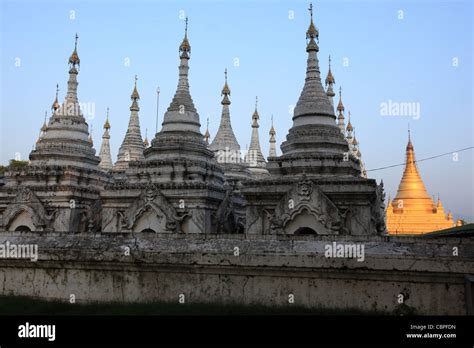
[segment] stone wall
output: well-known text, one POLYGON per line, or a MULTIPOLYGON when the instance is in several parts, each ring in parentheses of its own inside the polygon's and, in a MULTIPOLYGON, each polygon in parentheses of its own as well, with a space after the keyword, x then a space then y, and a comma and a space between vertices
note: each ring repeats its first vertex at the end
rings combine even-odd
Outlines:
POLYGON ((186 302, 260 304, 275 306, 289 306, 289 295, 294 295, 294 305, 314 308, 351 309, 400 313, 413 311, 418 314, 447 315, 465 315, 466 311, 465 276, 474 273, 474 240, 467 238, 447 238, 429 239, 405 237, 339 237, 336 243, 359 243, 364 245, 365 254, 364 261, 360 262, 355 259, 325 257, 325 247, 335 241, 332 237, 296 236, 269 236, 157 234, 108 234, 10 233, 0 233, 0 243, 38 244, 39 258, 37 262, 12 259, 0 259, 0 295, 19 295, 68 301, 72 293, 77 302, 112 301, 136 302, 159 301, 177 302, 182 294, 186 302), (459 256, 453 256, 453 246, 458 248, 459 256), (400 293, 404 297, 403 306, 398 302, 400 293))

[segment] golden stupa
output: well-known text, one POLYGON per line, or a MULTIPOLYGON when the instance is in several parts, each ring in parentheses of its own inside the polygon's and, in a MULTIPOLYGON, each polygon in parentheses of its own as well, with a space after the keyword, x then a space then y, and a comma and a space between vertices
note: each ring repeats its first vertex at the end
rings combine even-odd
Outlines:
POLYGON ((428 194, 418 171, 416 164, 413 145, 411 144, 410 133, 406 150, 406 159, 404 172, 395 199, 388 202, 386 213, 386 222, 388 233, 393 235, 398 234, 422 234, 430 232, 449 228, 455 226, 450 211, 446 217, 443 207, 439 198, 436 204, 428 194))

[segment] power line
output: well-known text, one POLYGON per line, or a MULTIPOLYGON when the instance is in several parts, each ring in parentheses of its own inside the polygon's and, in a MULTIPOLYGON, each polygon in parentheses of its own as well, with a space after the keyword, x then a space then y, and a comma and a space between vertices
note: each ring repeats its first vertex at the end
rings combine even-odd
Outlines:
MULTIPOLYGON (((418 160, 413 161, 416 162, 421 162, 437 158, 442 157, 448 155, 452 155, 453 153, 457 153, 465 151, 474 148, 474 146, 469 147, 461 149, 433 156, 418 160)), ((372 171, 376 171, 386 169, 401 166, 403 166, 407 163, 400 163, 402 164, 398 164, 382 167, 366 170, 366 172, 372 171)))

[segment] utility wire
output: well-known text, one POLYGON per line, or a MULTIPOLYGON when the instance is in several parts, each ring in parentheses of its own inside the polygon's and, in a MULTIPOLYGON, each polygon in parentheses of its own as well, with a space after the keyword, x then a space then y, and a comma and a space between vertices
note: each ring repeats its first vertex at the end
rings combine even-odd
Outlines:
MULTIPOLYGON (((462 152, 474 148, 474 146, 472 146, 470 147, 465 148, 458 150, 452 151, 450 152, 437 155, 418 160, 413 161, 416 162, 421 162, 449 155, 456 153, 462 152)), ((403 166, 407 163, 400 163, 402 164, 398 164, 382 167, 366 170, 366 172, 372 171, 376 171, 386 169, 395 167, 399 166, 403 166)))

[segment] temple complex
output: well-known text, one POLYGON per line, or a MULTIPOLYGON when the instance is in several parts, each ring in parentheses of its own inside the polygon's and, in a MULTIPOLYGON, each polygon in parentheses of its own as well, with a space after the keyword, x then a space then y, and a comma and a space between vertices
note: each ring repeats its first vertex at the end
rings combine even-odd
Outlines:
MULTIPOLYGON (((292 116, 293 124, 278 151, 273 118, 268 136, 269 148, 268 159, 262 154, 259 130, 260 117, 257 97, 251 119, 251 142, 243 157, 241 148, 232 128, 231 115, 231 90, 225 68, 219 129, 212 140, 208 125, 202 134, 200 117, 191 95, 189 77, 191 46, 188 36, 188 18, 185 22, 184 38, 179 46, 178 84, 175 93, 164 115, 161 129, 149 141, 147 133, 143 139, 140 126, 137 75, 132 90, 129 122, 115 164, 111 159, 109 110, 107 110, 99 156, 96 156, 89 128, 79 108, 77 93, 80 62, 76 40, 74 50, 69 59, 69 77, 67 94, 62 105, 58 102, 58 86, 49 122, 44 121, 35 149, 30 153, 30 165, 20 172, 7 172, 0 193, 0 211, 3 230, 15 230, 88 232, 214 233, 348 235, 378 235, 386 233, 383 184, 367 177, 350 111, 346 120, 341 87, 337 106, 334 101, 336 80, 332 71, 330 56, 327 75, 323 85, 319 63, 319 31, 314 23, 312 6, 310 6, 309 26, 306 35, 307 64, 304 84, 292 116)), ((393 201, 387 213, 390 228, 397 232, 405 231, 403 216, 412 214, 412 200, 407 200, 403 208, 395 208, 393 201)), ((435 216, 443 216, 441 202, 435 207, 425 192, 423 208, 429 207, 435 216)), ((411 199, 404 190, 407 174, 403 178, 396 200, 411 199)), ((453 221, 440 218, 430 230, 443 227, 453 221)), ((413 168, 407 165, 406 173, 413 168)))
MULTIPOLYGON (((224 71, 224 88, 218 83, 208 93, 221 92, 222 101, 214 107, 220 112, 220 125, 213 139, 208 126, 202 128, 198 102, 192 99, 191 44, 188 17, 184 22, 184 37, 174 53, 177 64, 177 85, 157 131, 143 138, 140 123, 140 99, 138 79, 135 75, 129 110, 107 109, 100 151, 97 157, 89 126, 79 106, 78 89, 79 60, 77 34, 73 51, 68 61, 69 78, 63 104, 59 102, 59 86, 48 118, 38 115, 39 137, 25 167, 8 166, 0 181, 0 245, 36 245, 39 251, 37 260, 0 257, 0 296, 21 296, 67 301, 73 293, 78 303, 117 302, 214 304, 282 307, 288 314, 289 299, 294 299, 295 308, 330 309, 331 313, 360 311, 387 314, 454 315, 473 314, 474 258, 473 226, 463 226, 463 234, 402 236, 388 234, 419 234, 453 226, 452 215, 446 217, 440 199, 436 205, 427 193, 417 169, 411 138, 408 142, 406 167, 396 197, 386 208, 383 182, 368 177, 361 155, 364 133, 358 121, 364 116, 346 109, 329 60, 327 76, 323 80, 319 60, 319 34, 310 4, 305 42, 301 32, 301 62, 306 58, 306 72, 299 71, 302 87, 288 129, 274 126, 273 115, 265 115, 260 101, 247 101, 248 113, 237 119, 246 124, 251 143, 244 155, 232 127, 231 90, 233 76, 224 71), (116 162, 112 161, 110 140, 121 112, 130 114, 126 134, 117 135, 120 145, 116 162), (259 133, 261 120, 271 120, 271 128, 259 133), (261 145, 269 143, 268 158, 262 152, 261 145), (287 135, 281 144, 277 143, 276 133, 287 135), (452 253, 458 247, 461 257, 452 253)), ((344 88, 344 103, 350 94, 344 88)))
POLYGON ((439 196, 436 204, 427 192, 418 170, 416 163, 414 150, 409 131, 408 143, 406 149, 406 156, 405 167, 402 178, 400 182, 396 196, 392 201, 388 201, 386 213, 386 223, 388 234, 421 234, 449 228, 455 225, 451 212, 446 215, 439 196))

